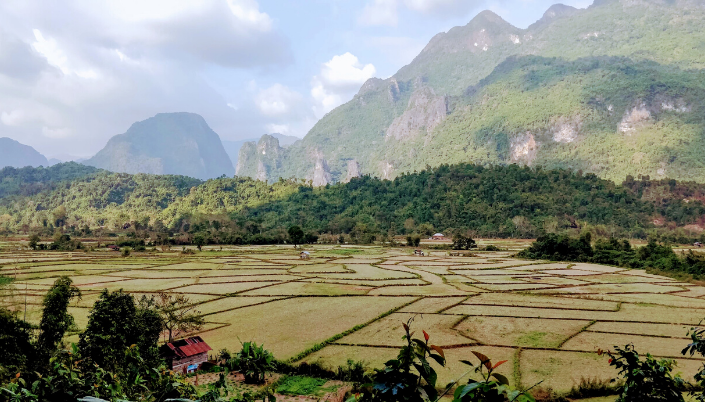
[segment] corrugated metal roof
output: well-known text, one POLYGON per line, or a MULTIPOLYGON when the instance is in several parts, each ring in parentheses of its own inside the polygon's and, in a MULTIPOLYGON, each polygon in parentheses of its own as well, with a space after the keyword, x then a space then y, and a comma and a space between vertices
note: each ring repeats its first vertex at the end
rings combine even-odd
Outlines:
POLYGON ((165 346, 174 354, 182 358, 184 357, 188 357, 207 352, 213 349, 199 336, 189 338, 166 344, 165 346))

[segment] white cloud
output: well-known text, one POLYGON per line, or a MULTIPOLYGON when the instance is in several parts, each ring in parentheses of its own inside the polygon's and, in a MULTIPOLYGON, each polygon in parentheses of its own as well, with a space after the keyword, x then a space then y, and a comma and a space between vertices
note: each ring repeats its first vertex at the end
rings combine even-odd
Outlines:
POLYGON ((422 14, 445 18, 455 18, 460 14, 468 12, 480 2, 476 0, 372 0, 365 5, 359 18, 359 22, 364 25, 378 25, 397 26, 399 18, 398 14, 400 7, 404 7, 408 9, 422 14))
MULTIPOLYGON (((257 0, 67 0, 60 2, 46 2, 39 0, 0 0, 0 124, 3 136, 9 136, 47 153, 91 154, 99 150, 111 136, 124 132, 131 124, 160 112, 188 111, 201 114, 223 138, 248 136, 261 132, 269 121, 252 102, 252 94, 229 105, 225 97, 230 88, 220 89, 232 77, 244 80, 248 69, 259 71, 289 63, 291 56, 288 40, 282 36, 270 15, 260 9, 257 0)), ((272 113, 276 113, 276 102, 269 105, 272 113)), ((310 115, 309 107, 299 105, 310 115)))
POLYGON ((290 114, 300 108, 304 98, 297 92, 292 90, 287 87, 277 83, 268 88, 259 91, 255 98, 255 102, 260 111, 267 116, 282 116, 290 114))
POLYGON ((317 117, 321 117, 353 96, 353 95, 366 80, 373 77, 376 72, 374 65, 370 64, 362 65, 356 56, 348 52, 342 55, 336 55, 329 61, 323 64, 319 75, 315 76, 312 80, 312 85, 311 94, 315 101, 314 112, 317 117))

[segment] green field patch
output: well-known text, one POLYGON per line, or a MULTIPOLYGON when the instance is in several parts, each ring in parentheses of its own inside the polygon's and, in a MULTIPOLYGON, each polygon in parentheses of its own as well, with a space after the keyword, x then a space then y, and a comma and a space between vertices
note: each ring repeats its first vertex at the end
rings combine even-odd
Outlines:
POLYGON ((223 295, 243 292, 252 289, 272 285, 272 282, 235 282, 231 283, 198 284, 178 288, 173 291, 181 293, 219 294, 223 295))
POLYGON ((364 295, 374 288, 365 286, 351 285, 346 285, 330 283, 290 282, 250 291, 242 294, 249 296, 294 296, 301 295, 324 296, 360 295, 364 295))
POLYGON ((429 342, 438 346, 459 345, 472 343, 472 341, 462 336, 456 331, 451 328, 459 321, 459 317, 436 314, 429 314, 417 315, 413 313, 394 313, 359 330, 354 333, 343 338, 335 343, 343 344, 381 346, 394 346, 399 345, 400 339, 404 332, 402 324, 407 322, 410 318, 414 317, 413 327, 419 334, 421 330, 426 331, 431 337, 429 342))
POLYGON ((303 297, 276 301, 256 306, 247 307, 209 316, 209 321, 231 323, 229 327, 209 332, 207 338, 209 344, 215 351, 225 347, 231 350, 239 350, 240 344, 238 340, 247 341, 251 340, 264 344, 266 348, 273 352, 275 357, 282 360, 290 358, 325 340, 372 319, 392 309, 410 302, 413 298, 393 297, 379 297, 375 298, 359 297, 303 297))
POLYGON ((550 388, 558 392, 567 392, 573 387, 579 385, 582 379, 598 379, 607 381, 617 377, 617 372, 614 368, 610 367, 606 356, 599 356, 595 353, 566 352, 558 351, 528 350, 522 350, 520 357, 520 370, 523 387, 530 387, 542 380, 541 387, 550 388))
POLYGON ((297 376, 286 376, 278 382, 274 392, 279 394, 293 396, 308 396, 321 397, 328 393, 336 391, 340 386, 323 387, 330 381, 324 379, 320 379, 311 377, 297 376))
POLYGON ((591 321, 535 319, 531 318, 495 317, 469 317, 456 326, 456 330, 467 337, 477 340, 482 344, 539 348, 557 348, 567 339, 578 332, 591 321))
POLYGON ((443 310, 460 303, 466 299, 466 297, 463 296, 459 297, 425 297, 399 310, 399 312, 418 313, 426 314, 431 313, 437 313, 443 310))
POLYGON ((625 323, 597 322, 588 328, 590 332, 599 332, 644 335, 647 336, 659 336, 679 338, 687 338, 687 334, 691 326, 687 325, 656 324, 640 323, 625 323))
POLYGON ((666 357, 682 357, 681 352, 689 342, 687 340, 646 336, 631 334, 618 334, 591 332, 587 331, 579 334, 567 341, 562 347, 563 350, 592 351, 597 351, 598 349, 609 350, 616 345, 622 347, 628 344, 634 344, 636 350, 645 353, 647 352, 655 356, 666 357))

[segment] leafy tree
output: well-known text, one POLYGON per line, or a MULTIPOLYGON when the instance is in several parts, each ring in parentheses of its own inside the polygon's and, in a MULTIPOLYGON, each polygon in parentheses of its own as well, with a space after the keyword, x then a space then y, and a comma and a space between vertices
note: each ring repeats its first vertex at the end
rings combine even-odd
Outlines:
POLYGON ((476 247, 476 243, 474 239, 465 236, 461 234, 458 234, 453 237, 453 244, 452 248, 455 250, 469 250, 476 247))
POLYGON ((206 244, 206 240, 203 236, 199 234, 194 237, 193 242, 197 247, 198 251, 202 251, 202 247, 206 244))
POLYGON ((70 329, 74 324, 74 320, 72 315, 68 313, 68 308, 71 300, 77 297, 81 299, 81 293, 79 289, 73 285, 72 281, 68 276, 63 276, 56 280, 51 288, 44 297, 42 317, 39 326, 40 332, 37 341, 37 348, 47 357, 57 349, 66 331, 70 329))
POLYGON ((36 234, 33 234, 29 239, 29 247, 33 250, 37 250, 39 242, 41 241, 40 237, 36 234))
POLYGON ((106 289, 101 294, 90 313, 86 330, 81 334, 78 346, 84 359, 84 364, 95 364, 109 371, 117 372, 126 367, 125 352, 131 345, 136 345, 147 360, 155 365, 158 360, 157 344, 163 325, 161 317, 155 306, 154 301, 144 296, 137 305, 133 296, 120 290, 111 293, 106 289))
POLYGON ((290 226, 287 232, 288 233, 290 242, 294 244, 295 248, 304 241, 305 235, 303 230, 298 226, 290 226))
POLYGON ((34 361, 36 355, 34 346, 31 341, 32 330, 32 326, 28 323, 16 317, 16 315, 3 307, 0 307, 0 379, 7 376, 23 370, 34 361))
POLYGON ((164 330, 168 332, 168 342, 172 342, 176 338, 183 333, 200 330, 204 324, 204 320, 200 315, 200 311, 196 310, 196 306, 192 305, 188 297, 182 294, 174 294, 165 292, 161 292, 157 295, 156 302, 156 306, 162 318, 163 326, 164 330))
POLYGON ((685 383, 679 376, 673 376, 672 371, 676 364, 674 360, 664 359, 657 360, 648 353, 643 361, 631 343, 623 348, 615 346, 615 352, 607 351, 610 358, 610 365, 617 369, 624 382, 619 395, 617 402, 651 402, 666 401, 673 402, 684 401, 682 394, 685 383))

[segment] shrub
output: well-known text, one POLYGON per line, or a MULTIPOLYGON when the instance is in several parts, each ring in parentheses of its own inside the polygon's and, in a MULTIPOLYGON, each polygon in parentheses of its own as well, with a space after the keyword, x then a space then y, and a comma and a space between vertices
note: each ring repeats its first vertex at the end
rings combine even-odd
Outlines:
POLYGON ((623 348, 615 346, 615 352, 606 352, 610 357, 609 364, 618 370, 620 375, 624 381, 623 385, 618 389, 619 395, 617 402, 649 402, 666 401, 673 402, 684 401, 681 391, 683 390, 685 383, 679 376, 673 376, 672 372, 676 361, 668 359, 657 360, 648 353, 643 361, 631 343, 623 348))
POLYGON ((273 355, 269 351, 264 349, 263 345, 258 345, 254 342, 246 342, 242 344, 242 350, 232 359, 228 361, 228 365, 231 370, 238 370, 244 375, 246 383, 256 384, 260 384, 264 383, 266 373, 275 368, 275 361, 273 355))
MULTIPOLYGON (((473 370, 482 377, 481 381, 470 379, 466 386, 457 388, 455 392, 453 402, 503 402, 507 401, 528 402, 535 402, 534 398, 529 394, 523 391, 511 389, 508 379, 504 376, 494 372, 498 367, 507 362, 506 360, 492 364, 491 359, 479 352, 473 351, 472 353, 480 360, 480 364, 473 370)), ((461 362, 471 367, 475 367, 472 363, 466 360, 462 360, 461 362)))
MULTIPOLYGON (((414 318, 412 317, 403 325, 405 332, 403 338, 407 344, 402 347, 396 359, 387 361, 384 368, 376 370, 372 377, 372 382, 362 387, 364 391, 359 397, 360 401, 391 402, 401 401, 410 402, 419 402, 427 400, 435 401, 438 397, 438 393, 436 389, 437 374, 431 365, 431 359, 444 368, 445 358, 443 350, 437 346, 429 344, 430 336, 423 330, 424 339, 412 339, 410 328, 414 318)), ((357 400, 358 396, 350 399, 357 400)))

